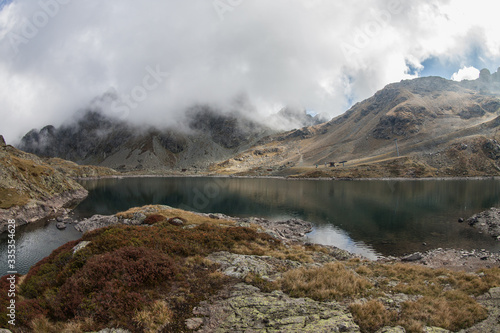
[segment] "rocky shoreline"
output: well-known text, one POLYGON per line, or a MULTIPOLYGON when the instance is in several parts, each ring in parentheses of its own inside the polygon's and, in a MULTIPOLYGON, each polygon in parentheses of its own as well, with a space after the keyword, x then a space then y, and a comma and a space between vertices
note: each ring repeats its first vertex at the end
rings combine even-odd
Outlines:
MULTIPOLYGON (((302 260, 277 256, 270 253, 261 255, 236 253, 225 251, 213 252, 203 259, 206 265, 217 265, 217 273, 234 280, 219 291, 197 305, 192 311, 192 317, 186 318, 185 327, 196 332, 240 332, 248 331, 281 332, 309 331, 320 332, 361 332, 351 308, 353 300, 337 301, 322 301, 307 297, 293 297, 284 290, 267 290, 266 288, 282 280, 288 271, 300 269, 319 269, 340 263, 347 267, 361 265, 357 276, 373 265, 406 265, 436 269, 444 268, 450 271, 465 271, 473 277, 482 277, 478 270, 485 268, 500 268, 500 254, 481 250, 434 249, 423 253, 415 253, 401 257, 384 257, 374 262, 335 247, 307 243, 306 234, 312 231, 313 225, 306 221, 295 219, 280 221, 272 221, 262 218, 236 218, 221 214, 207 214, 184 212, 190 214, 191 218, 209 219, 214 224, 254 228, 279 240, 294 254, 298 249, 306 250, 309 260, 302 260)), ((180 210, 167 206, 147 206, 110 216, 95 215, 87 219, 77 220, 65 215, 55 219, 63 227, 72 226, 83 233, 114 225, 126 225, 150 228, 152 217, 169 211, 176 216, 163 221, 184 229, 190 229, 196 226, 179 215, 180 210)), ((500 288, 492 288, 486 293, 474 299, 488 310, 488 318, 461 332, 494 332, 498 327, 497 319, 500 314, 500 288)), ((376 300, 386 306, 391 311, 400 311, 402 303, 418 301, 422 296, 399 293, 385 293, 376 300)), ((376 333, 405 332, 402 327, 382 327, 376 333)), ((88 241, 82 241, 73 248, 73 254, 92 243, 88 241)), ((436 327, 425 327, 426 332, 450 332, 436 327)), ((99 332, 131 332, 126 330, 109 328, 99 332)), ((366 304, 367 299, 358 299, 355 304, 366 304)), ((447 274, 444 270, 439 279, 445 279, 447 274)), ((369 280, 378 287, 378 280, 369 280)))
POLYGON ((45 219, 66 214, 77 204, 86 198, 88 194, 88 190, 83 189, 70 190, 54 196, 44 201, 34 200, 27 204, 22 206, 15 206, 8 209, 0 209, 0 233, 7 231, 8 220, 15 220, 17 226, 36 222, 45 219))
MULTIPOLYGON (((375 261, 384 262, 401 262, 417 264, 433 268, 445 268, 457 271, 461 270, 471 272, 477 271, 482 268, 500 267, 500 253, 495 253, 480 249, 471 250, 435 248, 422 253, 418 252, 398 257, 392 256, 381 257, 375 261)), ((298 219, 292 219, 273 221, 263 218, 256 217, 242 218, 228 216, 223 214, 213 213, 208 214, 202 213, 193 213, 193 214, 211 219, 232 221, 236 226, 249 227, 253 225, 261 227, 266 233, 283 242, 307 245, 313 245, 307 241, 307 234, 313 230, 313 223, 298 219)), ((147 215, 138 211, 128 218, 120 217, 116 215, 105 216, 101 215, 95 215, 89 218, 81 220, 76 220, 66 215, 56 218, 61 229, 71 224, 77 230, 83 233, 114 225, 143 225, 147 215)), ((336 256, 344 260, 363 257, 332 246, 320 245, 336 252, 336 256)), ((157 206, 156 210, 169 209, 174 209, 168 206, 157 206)), ((154 213, 156 209, 149 209, 147 213, 154 213)))
POLYGON ((474 215, 465 221, 472 227, 477 229, 481 232, 489 235, 499 240, 500 240, 500 209, 493 207, 486 211, 484 211, 474 215))

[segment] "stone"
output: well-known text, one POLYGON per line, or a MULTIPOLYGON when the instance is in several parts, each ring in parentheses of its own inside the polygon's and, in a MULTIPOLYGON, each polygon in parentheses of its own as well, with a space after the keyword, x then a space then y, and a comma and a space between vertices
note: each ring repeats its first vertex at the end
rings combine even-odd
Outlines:
POLYGON ((0 329, 0 333, 12 333, 10 330, 6 329, 0 329))
POLYGON ((56 225, 57 229, 62 230, 66 229, 66 227, 67 227, 65 223, 61 222, 58 222, 56 225))
POLYGON ((277 274, 279 267, 284 267, 295 268, 300 267, 301 264, 297 262, 289 260, 282 260, 275 258, 266 256, 246 255, 242 255, 221 251, 209 255, 207 259, 221 265, 220 269, 225 275, 237 278, 243 279, 250 273, 256 274, 265 279, 272 279, 273 275, 277 274))
POLYGON ((232 287, 227 298, 217 298, 202 302, 195 312, 199 315, 207 316, 204 321, 204 325, 197 332, 201 333, 224 332, 313 332, 317 333, 344 332, 351 333, 360 332, 360 328, 354 321, 352 316, 344 305, 336 302, 320 302, 307 298, 293 298, 280 291, 274 291, 270 293, 263 293, 256 287, 241 283, 232 287))
POLYGON ((182 219, 175 217, 176 218, 172 218, 168 219, 168 223, 175 226, 181 226, 185 223, 182 219))
POLYGON ((73 254, 73 255, 79 251, 83 249, 91 243, 90 241, 80 241, 76 246, 72 248, 73 254))
POLYGON ((397 327, 384 327, 375 332, 377 333, 406 333, 406 331, 403 327, 399 326, 395 326, 397 327))
POLYGON ((459 223, 463 223, 464 222, 464 218, 459 218, 458 221, 459 223))
POLYGON ((186 327, 191 330, 194 330, 199 328, 203 323, 203 318, 191 318, 186 320, 186 327))
POLYGON ((120 222, 117 216, 109 216, 95 215, 87 219, 81 221, 75 225, 75 229, 83 233, 101 228, 121 223, 120 222))
POLYGON ((423 257, 421 253, 417 252, 412 254, 411 254, 401 258, 402 261, 406 262, 410 262, 417 261, 423 259, 423 257))
POLYGON ((449 333, 450 331, 443 328, 437 327, 425 327, 423 332, 426 333, 449 333))
POLYGON ((2 147, 6 146, 6 143, 3 136, 1 134, 0 137, 0 147, 2 147))

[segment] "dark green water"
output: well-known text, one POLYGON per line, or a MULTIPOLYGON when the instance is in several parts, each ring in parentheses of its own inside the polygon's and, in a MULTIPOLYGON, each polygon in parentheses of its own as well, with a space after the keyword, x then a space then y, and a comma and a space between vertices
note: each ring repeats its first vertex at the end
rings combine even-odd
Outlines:
MULTIPOLYGON (((272 219, 295 217, 310 221, 315 224, 315 231, 308 236, 314 242, 332 245, 373 258, 379 255, 398 255, 440 247, 444 248, 485 249, 492 251, 500 251, 500 243, 486 235, 480 234, 465 223, 456 223, 459 217, 467 218, 476 213, 494 206, 500 206, 500 180, 356 181, 334 181, 224 178, 126 178, 85 181, 81 183, 90 191, 89 197, 76 208, 75 215, 86 217, 96 214, 111 214, 136 206, 151 204, 162 204, 202 212, 217 212, 235 216, 260 216, 272 219)), ((29 246, 18 245, 18 256, 22 255, 23 267, 29 268, 43 255, 48 255, 52 249, 78 236, 71 226, 65 231, 58 231, 53 223, 18 229, 18 238, 29 237, 29 246)))

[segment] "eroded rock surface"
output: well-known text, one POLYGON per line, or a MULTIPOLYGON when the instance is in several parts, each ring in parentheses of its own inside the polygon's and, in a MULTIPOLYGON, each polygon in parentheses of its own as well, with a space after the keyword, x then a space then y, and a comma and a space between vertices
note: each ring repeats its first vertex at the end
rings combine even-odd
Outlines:
POLYGON ((360 332, 358 325, 354 323, 352 316, 345 307, 335 302, 319 302, 306 298, 292 298, 280 291, 275 291, 271 293, 263 293, 258 288, 241 283, 226 291, 227 295, 220 294, 209 301, 203 302, 193 311, 194 315, 203 317, 203 325, 197 332, 203 333, 224 332, 316 332, 360 332))

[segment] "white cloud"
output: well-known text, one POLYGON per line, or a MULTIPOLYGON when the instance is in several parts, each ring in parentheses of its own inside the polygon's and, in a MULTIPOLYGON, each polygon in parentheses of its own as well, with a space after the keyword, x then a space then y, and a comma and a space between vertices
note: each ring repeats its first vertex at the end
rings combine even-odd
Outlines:
POLYGON ((478 78, 481 71, 472 66, 468 67, 465 66, 462 68, 457 72, 452 75, 451 79, 455 81, 470 80, 474 80, 478 78))
POLYGON ((491 61, 500 60, 500 24, 486 1, 464 1, 430 0, 415 2, 392 0, 355 0, 347 4, 334 1, 265 0, 217 1, 229 5, 222 12, 214 7, 214 2, 205 0, 178 1, 90 0, 85 1, 51 0, 15 0, 0 10, 0 132, 11 142, 33 127, 61 123, 95 97, 112 89, 122 96, 139 91, 147 74, 146 67, 159 68, 170 75, 161 84, 147 93, 128 114, 129 121, 154 124, 173 123, 182 115, 182 110, 193 103, 209 103, 229 107, 237 96, 246 96, 256 106, 254 111, 259 117, 279 110, 276 106, 299 105, 319 113, 335 116, 345 111, 352 103, 368 97, 386 84, 415 76, 409 68, 421 70, 421 62, 432 56, 456 63, 458 68, 469 63, 471 46, 482 49, 481 55, 491 61), (36 28, 27 39, 30 24, 36 28))

